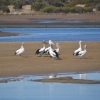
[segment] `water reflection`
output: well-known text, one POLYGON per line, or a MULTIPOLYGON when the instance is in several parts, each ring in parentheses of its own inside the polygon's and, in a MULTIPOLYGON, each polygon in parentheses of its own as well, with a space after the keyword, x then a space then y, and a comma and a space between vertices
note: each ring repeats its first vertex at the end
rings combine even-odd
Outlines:
POLYGON ((87 74, 86 73, 84 74, 79 74, 79 79, 87 79, 87 74))
MULTIPOLYGON (((0 83, 0 100, 56 100, 54 99, 61 100, 80 100, 95 100, 93 99, 99 100, 100 98, 100 84, 71 84, 53 83, 49 83, 35 82, 28 81, 31 79, 38 79, 49 78, 49 75, 32 75, 26 76, 28 75, 24 75, 17 77, 1 78, 0 79, 0 80, 4 79, 8 79, 11 80, 7 83, 0 83), (18 81, 13 81, 13 80, 17 80, 18 81)), ((75 79, 79 79, 80 72, 79 74, 73 73, 59 73, 56 75, 58 75, 57 77, 71 76, 72 77, 75 79)), ((87 79, 89 79, 100 80, 100 74, 99 72, 97 73, 86 73, 87 79)), ((83 72, 82 76, 84 74, 83 72)))

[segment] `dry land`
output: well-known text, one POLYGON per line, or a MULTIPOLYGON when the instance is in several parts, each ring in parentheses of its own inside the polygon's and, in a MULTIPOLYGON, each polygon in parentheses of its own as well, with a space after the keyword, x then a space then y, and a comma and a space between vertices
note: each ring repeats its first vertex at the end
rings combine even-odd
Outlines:
MULTIPOLYGON (((35 51, 43 46, 41 42, 27 42, 24 44, 25 50, 25 51, 22 55, 22 57, 16 56, 14 56, 15 51, 19 48, 20 48, 21 44, 22 43, 15 43, 1 42, 0 45, 0 77, 13 76, 23 75, 38 74, 46 74, 55 73, 72 72, 85 72, 100 71, 100 51, 99 53, 100 47, 100 42, 83 42, 82 45, 83 47, 86 43, 87 45, 87 51, 86 55, 82 58, 81 59, 73 55, 74 50, 78 48, 78 42, 60 42, 61 49, 60 50, 60 60, 55 60, 51 58, 47 55, 42 55, 42 57, 35 55, 35 51)), ((50 46, 47 43, 46 47, 50 46)), ((55 46, 52 48, 56 48, 55 46)))

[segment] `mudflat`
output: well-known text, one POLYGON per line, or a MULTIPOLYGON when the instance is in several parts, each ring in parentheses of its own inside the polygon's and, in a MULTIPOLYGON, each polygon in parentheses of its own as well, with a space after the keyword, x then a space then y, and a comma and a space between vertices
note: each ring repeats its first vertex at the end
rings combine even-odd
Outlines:
MULTIPOLYGON (((15 51, 20 48, 21 44, 21 42, 0 42, 0 77, 13 76, 25 75, 38 74, 46 74, 55 73, 72 72, 85 72, 100 71, 100 42, 89 42, 83 41, 82 44, 82 48, 86 43, 87 45, 87 51, 86 56, 85 54, 82 58, 76 57, 78 56, 73 56, 73 51, 79 47, 78 42, 70 42, 64 41, 66 42, 59 42, 61 48, 59 53, 60 59, 56 59, 56 60, 49 57, 48 55, 44 54, 40 57, 39 55, 35 55, 36 50, 40 48, 42 48, 42 42, 25 42, 24 45, 25 51, 20 58, 20 56, 14 56, 15 51)), ((46 44, 46 48, 47 47, 50 45, 46 44)), ((53 48, 56 48, 54 44, 53 48)), ((56 43, 55 41, 54 43, 56 43)))
POLYGON ((92 14, 94 13, 88 14, 89 13, 83 14, 76 14, 70 13, 68 14, 45 14, 31 15, 0 15, 0 23, 20 23, 25 22, 29 22, 33 23, 31 22, 35 23, 32 21, 39 20, 60 20, 75 21, 81 21, 96 22, 100 22, 100 14, 92 14))

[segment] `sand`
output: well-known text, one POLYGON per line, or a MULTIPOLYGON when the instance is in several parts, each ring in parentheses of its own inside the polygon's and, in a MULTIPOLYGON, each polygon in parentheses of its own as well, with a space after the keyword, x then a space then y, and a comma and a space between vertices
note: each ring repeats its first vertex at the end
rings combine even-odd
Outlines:
MULTIPOLYGON (((0 42, 0 77, 13 76, 26 75, 43 74, 59 73, 68 72, 85 72, 100 71, 100 42, 89 42, 83 41, 82 45, 83 47, 86 43, 87 45, 87 52, 85 56, 81 58, 74 56, 73 55, 73 51, 78 48, 78 41, 76 42, 69 42, 65 41, 67 42, 59 42, 60 46, 61 46, 60 53, 60 60, 57 60, 53 59, 46 55, 42 55, 42 57, 40 57, 37 55, 35 55, 35 51, 43 46, 41 42, 25 42, 24 46, 25 50, 25 51, 22 55, 22 57, 18 56, 14 56, 15 51, 20 48, 21 44, 19 41, 18 43, 12 42, 0 42)), ((46 47, 50 46, 47 43, 46 47)), ((54 48, 56 48, 55 45, 54 48)))
POLYGON ((31 22, 35 20, 52 20, 50 19, 55 20, 60 20, 75 21, 81 21, 96 22, 100 22, 100 14, 92 14, 94 13, 88 14, 90 13, 82 14, 74 14, 72 13, 66 14, 60 13, 62 14, 46 14, 32 15, 0 15, 0 23, 18 23, 27 22, 31 22))

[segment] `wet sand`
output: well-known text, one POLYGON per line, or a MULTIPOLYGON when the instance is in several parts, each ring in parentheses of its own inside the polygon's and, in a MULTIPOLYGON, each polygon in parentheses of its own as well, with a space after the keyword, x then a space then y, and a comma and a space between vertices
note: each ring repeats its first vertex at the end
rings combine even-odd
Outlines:
MULTIPOLYGON (((73 51, 79 47, 78 42, 59 42, 60 46, 61 46, 60 53, 60 60, 55 60, 46 55, 44 55, 41 57, 35 55, 35 51, 43 46, 41 42, 25 42, 24 47, 25 47, 25 51, 22 55, 22 57, 16 56, 14 56, 15 51, 20 48, 21 44, 19 41, 18 43, 12 42, 0 42, 0 77, 13 76, 25 75, 40 74, 48 74, 55 73, 72 72, 85 72, 100 71, 100 42, 89 42, 83 41, 82 45, 83 47, 86 43, 87 45, 87 51, 86 55, 82 58, 81 59, 77 57, 73 56, 73 51)), ((46 47, 50 46, 47 43, 46 47)), ((56 48, 55 45, 54 48, 56 48)))
POLYGON ((16 36, 20 34, 14 33, 2 32, 0 30, 0 37, 5 36, 16 36))
POLYGON ((31 22, 37 20, 60 20, 75 21, 81 21, 96 22, 100 22, 100 14, 92 14, 94 13, 88 14, 90 13, 84 14, 72 14, 74 13, 65 14, 61 13, 63 14, 46 14, 32 15, 0 15, 0 23, 18 23, 27 22, 31 22))
POLYGON ((41 15, 43 14, 39 15, 0 15, 0 27, 3 28, 13 28, 11 27, 16 28, 69 28, 73 27, 77 28, 81 27, 80 28, 92 27, 90 28, 96 27, 96 28, 100 27, 100 14, 95 14, 91 13, 93 14, 47 14, 41 15), (63 21, 61 22, 45 23, 37 23, 39 22, 36 22, 40 20, 54 20, 63 21))
POLYGON ((71 77, 61 77, 59 78, 60 77, 56 78, 46 79, 41 79, 31 80, 29 81, 36 82, 46 82, 47 83, 48 82, 53 83, 51 82, 62 83, 69 83, 80 84, 78 83, 83 84, 100 84, 100 81, 92 80, 78 79, 74 79, 71 77))

